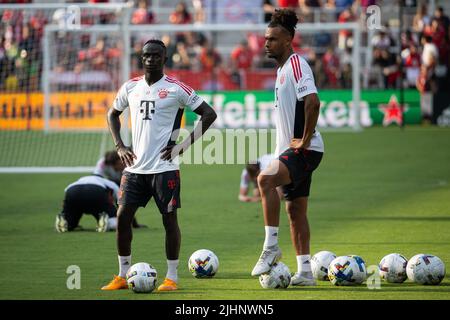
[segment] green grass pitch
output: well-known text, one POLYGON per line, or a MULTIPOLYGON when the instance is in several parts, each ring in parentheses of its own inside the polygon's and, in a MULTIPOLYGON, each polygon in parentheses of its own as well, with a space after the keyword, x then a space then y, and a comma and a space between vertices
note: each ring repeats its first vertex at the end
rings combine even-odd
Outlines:
MULTIPOLYGON (((53 229, 55 215, 59 212, 64 188, 81 174, 0 174, 0 267, 1 299, 195 299, 450 299, 450 277, 449 273, 439 286, 421 286, 408 281, 402 284, 389 284, 382 282, 380 290, 369 290, 366 285, 354 287, 336 287, 328 282, 321 282, 315 287, 290 287, 285 290, 264 290, 258 280, 249 274, 260 253, 264 237, 261 204, 238 203, 237 196, 242 165, 184 165, 181 170, 182 184, 182 208, 179 212, 182 240, 179 271, 181 291, 176 292, 135 294, 130 291, 104 292, 100 290, 118 270, 114 232, 100 234, 94 233, 95 221, 91 216, 82 217, 81 224, 87 231, 58 234, 53 229), (187 269, 187 261, 191 253, 200 248, 212 249, 219 256, 220 268, 218 273, 213 279, 194 279, 187 269), (71 264, 81 267, 81 290, 69 290, 66 286, 67 277, 66 270, 71 264)), ((355 254, 362 256, 368 265, 376 265, 384 255, 397 252, 409 258, 418 253, 428 253, 438 255, 450 269, 450 129, 407 127, 403 131, 398 128, 379 128, 367 129, 361 133, 323 132, 326 152, 321 165, 314 175, 309 209, 312 253, 328 249, 338 255, 355 254)), ((152 201, 146 208, 138 211, 138 220, 150 228, 134 230, 133 249, 133 262, 147 261, 158 269, 159 284, 165 274, 164 231, 155 205, 152 201)), ((283 260, 294 272, 296 268, 294 251, 290 242, 287 218, 282 208, 280 235, 280 245, 283 252, 283 260)))

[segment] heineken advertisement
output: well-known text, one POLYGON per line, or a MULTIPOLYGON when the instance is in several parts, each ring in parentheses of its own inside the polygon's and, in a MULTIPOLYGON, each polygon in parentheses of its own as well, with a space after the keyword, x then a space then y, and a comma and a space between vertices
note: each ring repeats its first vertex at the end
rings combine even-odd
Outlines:
MULTIPOLYGON (((218 115, 215 126, 221 128, 265 128, 274 126, 274 113, 273 92, 263 91, 238 91, 234 92, 198 92, 201 97, 214 107, 218 115)), ((400 92, 396 90, 361 91, 360 111, 361 125, 367 127, 374 125, 382 125, 401 124, 402 112, 400 104, 400 92)), ((351 90, 324 90, 319 92, 321 103, 321 112, 318 123, 320 127, 340 128, 353 125, 355 121, 352 110, 353 106, 351 90)), ((421 123, 420 94, 415 90, 404 90, 404 118, 406 124, 417 124, 421 123)), ((186 126, 192 125, 197 117, 192 111, 186 111, 186 126)))

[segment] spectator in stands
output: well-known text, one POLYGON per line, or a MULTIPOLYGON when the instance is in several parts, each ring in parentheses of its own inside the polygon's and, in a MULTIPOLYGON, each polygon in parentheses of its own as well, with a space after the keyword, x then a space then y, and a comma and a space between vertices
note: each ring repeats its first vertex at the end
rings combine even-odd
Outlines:
MULTIPOLYGON (((183 2, 179 2, 176 6, 174 11, 170 14, 169 19, 170 23, 175 24, 188 24, 192 23, 192 19, 191 15, 188 11, 185 3, 183 2)), ((182 41, 186 41, 186 33, 182 32, 177 32, 175 36, 176 40, 176 42, 182 41)))
POLYGON ((172 69, 174 65, 173 62, 173 57, 176 51, 176 47, 171 38, 168 34, 166 34, 162 36, 161 40, 161 42, 162 40, 166 47, 166 51, 167 61, 165 65, 167 69, 172 69))
POLYGON ((231 65, 233 70, 248 70, 252 67, 253 59, 253 54, 248 45, 247 41, 243 39, 238 46, 234 48, 231 54, 231 65))
POLYGON ((299 6, 299 0, 278 0, 278 4, 279 8, 289 8, 295 10, 297 10, 299 6))
MULTIPOLYGON (((338 45, 339 49, 343 50, 351 46, 350 42, 351 36, 351 31, 347 30, 342 30, 340 31, 339 32, 338 41, 338 45)), ((338 19, 338 23, 344 23, 356 21, 356 17, 353 13, 351 7, 348 7, 340 13, 338 19)))
POLYGON ((352 88, 352 66, 353 62, 352 57, 352 53, 350 48, 347 48, 342 54, 340 61, 341 77, 341 84, 342 88, 348 89, 352 88))
POLYGON ((425 27, 426 26, 430 24, 431 20, 427 13, 427 7, 426 3, 421 3, 418 7, 417 5, 417 10, 415 15, 413 19, 413 29, 415 32, 422 33, 425 27))
POLYGON ((169 19, 170 23, 175 24, 187 24, 192 23, 192 19, 191 15, 187 9, 185 2, 179 2, 176 6, 174 11, 170 14, 169 19))
POLYGON ((389 29, 385 26, 380 29, 378 34, 373 37, 372 41, 372 45, 374 49, 384 50, 389 48, 395 46, 395 42, 394 40, 389 33, 389 29))
POLYGON ((446 39, 447 41, 449 40, 450 30, 450 21, 449 17, 445 15, 443 7, 442 8, 441 6, 436 9, 434 14, 434 18, 438 20, 439 24, 444 28, 445 32, 446 39))
POLYGON ((275 7, 272 2, 271 0, 263 0, 262 3, 262 7, 264 14, 264 23, 268 23, 270 20, 275 9, 275 7))
POLYGON ((406 85, 411 88, 416 88, 416 81, 419 76, 420 72, 420 54, 418 53, 416 45, 414 43, 410 43, 409 47, 403 50, 401 54, 403 60, 403 64, 405 69, 406 79, 406 85))
POLYGON ((412 30, 409 29, 405 31, 407 32, 402 32, 401 39, 401 46, 402 50, 407 49, 409 49, 410 45, 415 45, 417 48, 418 44, 418 41, 417 34, 410 31, 412 30))
POLYGON ((321 1, 319 0, 299 0, 299 6, 302 19, 302 22, 314 22, 315 17, 314 16, 314 10, 320 8, 321 6, 321 1))
POLYGON ((243 89, 242 86, 243 85, 241 77, 241 72, 249 71, 252 66, 253 62, 253 55, 250 49, 246 40, 242 40, 237 47, 235 47, 231 53, 230 61, 231 63, 231 75, 233 82, 243 89))
POLYGON ((185 42, 183 41, 178 41, 176 45, 176 49, 172 57, 173 68, 176 69, 186 70, 190 70, 192 65, 192 62, 185 42))
POLYGON ((202 47, 199 58, 201 67, 203 71, 208 72, 217 71, 218 67, 221 65, 222 59, 218 51, 207 41, 206 40, 202 47))
POLYGON ((438 19, 433 19, 430 25, 425 27, 423 34, 432 38, 432 42, 436 45, 439 54, 439 58, 440 58, 438 62, 442 64, 446 64, 447 57, 448 51, 448 43, 444 27, 445 26, 441 25, 438 19))
POLYGON ((205 12, 203 0, 192 0, 192 2, 194 10, 194 23, 196 24, 200 24, 205 22, 205 12))
POLYGON ((395 54, 390 53, 388 49, 381 49, 383 50, 378 50, 374 58, 374 64, 380 66, 383 78, 384 87, 385 89, 390 88, 396 88, 396 83, 399 77, 399 70, 395 54))
POLYGON ((132 15, 131 19, 131 23, 134 24, 151 24, 155 22, 155 18, 154 15, 150 9, 151 5, 150 1, 144 0, 139 0, 137 4, 137 9, 135 9, 132 15))
POLYGON ((335 52, 333 47, 328 47, 325 53, 322 58, 322 62, 323 70, 325 74, 327 80, 326 82, 330 88, 334 88, 338 87, 340 76, 340 68, 339 59, 335 52))

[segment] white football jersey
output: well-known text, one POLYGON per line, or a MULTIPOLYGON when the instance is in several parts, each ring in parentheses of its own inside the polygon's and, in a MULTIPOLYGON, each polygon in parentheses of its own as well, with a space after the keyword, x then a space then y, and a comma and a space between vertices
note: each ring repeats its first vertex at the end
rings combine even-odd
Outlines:
POLYGON ((76 182, 72 183, 65 188, 65 192, 70 188, 74 186, 81 185, 96 185, 101 187, 105 189, 109 189, 113 191, 113 195, 115 199, 117 199, 119 188, 117 184, 109 180, 99 176, 93 175, 89 176, 86 176, 79 178, 76 182))
MULTIPOLYGON (((262 156, 256 161, 258 162, 260 166, 260 170, 262 171, 267 168, 270 164, 272 160, 276 158, 274 154, 267 154, 262 156)), ((244 168, 241 174, 241 178, 240 187, 243 188, 248 188, 250 183, 251 182, 250 177, 246 169, 244 168)))
POLYGON ((197 95, 193 89, 181 82, 163 75, 161 79, 152 85, 148 85, 143 76, 132 79, 123 84, 118 93, 113 105, 116 110, 123 111, 129 106, 130 112, 132 131, 132 149, 137 158, 132 166, 125 168, 126 171, 139 174, 153 174, 168 171, 178 170, 180 166, 176 163, 161 159, 161 150, 172 142, 177 137, 172 137, 172 133, 180 128, 184 107, 188 106, 191 110, 195 110, 203 102, 202 98, 197 95))
MULTIPOLYGON (((312 71, 307 62, 297 54, 293 53, 285 63, 284 65, 278 68, 275 89, 276 115, 276 155, 279 155, 289 148, 292 138, 302 138, 304 131, 305 117, 303 97, 310 94, 317 92, 312 71)), ((311 140, 311 144, 307 149, 322 152, 324 152, 324 145, 320 134, 316 129, 311 140)))

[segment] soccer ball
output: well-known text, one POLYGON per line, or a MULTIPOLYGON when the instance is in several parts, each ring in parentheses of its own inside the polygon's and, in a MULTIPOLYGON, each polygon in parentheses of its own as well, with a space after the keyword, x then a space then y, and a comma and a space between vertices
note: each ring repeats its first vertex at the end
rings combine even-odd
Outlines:
POLYGON ((356 255, 350 255, 348 256, 354 258, 358 266, 359 270, 359 271, 364 278, 361 282, 362 283, 365 279, 366 281, 367 272, 365 262, 360 256, 356 255))
POLYGON ((133 292, 138 293, 150 293, 155 289, 157 281, 157 272, 155 268, 149 264, 144 262, 140 262, 135 264, 131 266, 126 275, 126 278, 128 286, 133 292))
POLYGON ((334 259, 330 264, 328 270, 328 276, 330 280, 334 285, 341 286, 347 286, 361 284, 366 278, 366 271, 364 261, 360 257, 356 256, 341 256, 334 259))
POLYGON ((327 251, 321 251, 317 253, 311 258, 311 270, 313 274, 314 277, 319 280, 329 280, 328 277, 328 267, 330 264, 332 260, 336 258, 336 256, 334 253, 327 251))
POLYGON ((266 289, 277 289, 281 288, 283 289, 289 286, 291 280, 291 276, 289 268, 285 264, 281 262, 277 262, 272 266, 271 270, 267 273, 261 274, 259 278, 259 281, 262 287, 266 289))
POLYGON ((416 282, 416 283, 428 285, 436 285, 440 283, 443 279, 445 275, 445 265, 439 257, 433 255, 427 254, 419 254, 414 256, 408 261, 406 269, 407 275, 409 279, 416 282))
POLYGON ((382 279, 386 280, 387 282, 394 283, 403 283, 407 279, 406 268, 408 261, 405 257, 400 254, 396 253, 392 253, 387 255, 383 257, 379 264, 379 273, 382 279))
POLYGON ((193 275, 194 277, 199 278, 213 277, 217 273, 219 266, 219 262, 218 258, 212 251, 205 249, 201 249, 194 252, 190 257, 188 262, 188 266, 189 270, 193 275))

